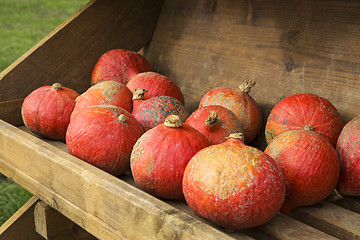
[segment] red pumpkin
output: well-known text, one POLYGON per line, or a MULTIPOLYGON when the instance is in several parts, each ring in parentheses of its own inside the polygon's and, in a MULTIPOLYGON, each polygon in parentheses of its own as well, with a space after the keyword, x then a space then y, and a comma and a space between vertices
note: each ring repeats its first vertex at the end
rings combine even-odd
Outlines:
POLYGON ((142 127, 130 113, 122 108, 111 105, 94 105, 79 111, 71 120, 66 135, 66 143, 70 154, 71 154, 109 173, 116 176, 120 175, 129 169, 130 163, 130 155, 134 145, 137 140, 144 132, 142 127))
POLYGON ((185 121, 189 115, 188 111, 182 103, 176 99, 168 96, 158 96, 147 100, 143 100, 140 105, 135 105, 132 113, 144 128, 146 131, 164 122, 167 116, 172 115, 178 115, 183 120, 181 121, 185 121))
POLYGON ((226 141, 226 137, 232 133, 241 132, 242 130, 240 122, 235 114, 226 108, 216 105, 211 105, 209 106, 203 107, 196 110, 189 116, 185 123, 186 123, 193 127, 203 134, 204 136, 208 138, 211 144, 219 144, 226 141))
POLYGON ((277 136, 285 131, 294 130, 300 130, 307 126, 308 126, 315 131, 320 133, 329 140, 332 145, 335 146, 338 137, 344 124, 341 119, 340 115, 336 108, 326 99, 310 93, 303 93, 299 94, 295 94, 282 100, 273 108, 268 117, 265 129, 266 142, 269 143, 277 136))
POLYGON ((245 145, 242 140, 232 134, 226 142, 217 145, 213 145, 203 149, 196 153, 189 162, 185 170, 183 180, 183 190, 186 202, 195 214, 228 229, 236 230, 248 228, 263 224, 271 219, 279 210, 283 202, 285 194, 285 182, 283 177, 274 160, 258 149, 245 145))
POLYGON ((296 207, 313 205, 321 201, 330 195, 335 188, 339 178, 340 163, 335 150, 328 140, 318 133, 313 131, 305 130, 291 130, 283 133, 277 136, 267 147, 264 152, 274 159, 283 173, 286 181, 286 195, 284 203, 280 211, 286 214, 296 207))
POLYGON ((130 80, 126 85, 134 94, 135 89, 142 88, 148 90, 144 95, 144 100, 150 99, 150 98, 158 96, 169 96, 174 98, 178 100, 184 104, 184 98, 182 93, 179 87, 169 78, 158 73, 152 72, 144 72, 138 74, 132 78, 130 80))
POLYGON ((125 85, 115 81, 110 80, 108 81, 104 81, 92 86, 85 92, 79 96, 76 100, 76 104, 72 114, 73 115, 85 108, 94 105, 112 105, 123 108, 131 113, 132 111, 132 94, 130 90, 125 85))
POLYGON ((35 90, 26 97, 22 105, 21 112, 22 118, 24 123, 31 131, 40 136, 56 140, 65 140, 66 131, 70 121, 70 117, 75 105, 75 100, 79 95, 76 91, 62 86, 58 83, 55 83, 51 86, 44 86, 35 90))
POLYGON ((238 89, 234 88, 224 87, 215 88, 204 95, 200 102, 199 107, 202 107, 212 105, 219 105, 224 107, 230 110, 235 113, 239 120, 241 124, 245 138, 245 142, 249 143, 255 139, 259 135, 261 128, 262 120, 262 116, 260 108, 256 102, 249 94, 250 90, 255 84, 255 82, 249 79, 244 82, 238 89))
POLYGON ((183 173, 188 162, 193 155, 201 149, 210 145, 209 141, 200 133, 197 130, 186 124, 182 124, 181 118, 175 115, 169 115, 163 125, 159 125, 143 134, 134 147, 131 156, 131 169, 134 180, 142 189, 158 197, 169 199, 183 199, 182 186, 183 173))
POLYGON ((104 81, 111 80, 117 81, 120 83, 126 84, 129 80, 137 74, 141 72, 151 71, 152 68, 149 62, 139 53, 122 49, 113 49, 103 54, 98 60, 94 67, 91 77, 91 85, 104 81))
POLYGON ((345 125, 341 132, 337 142, 336 148, 341 164, 340 178, 338 184, 337 188, 343 195, 352 196, 360 196, 360 132, 360 117, 356 117, 345 125))

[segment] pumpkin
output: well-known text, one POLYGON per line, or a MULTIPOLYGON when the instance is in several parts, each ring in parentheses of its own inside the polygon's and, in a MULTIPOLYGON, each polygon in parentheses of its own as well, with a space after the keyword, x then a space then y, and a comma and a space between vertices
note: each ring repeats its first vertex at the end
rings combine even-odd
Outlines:
POLYGON ((117 176, 122 174, 130 168, 130 157, 132 149, 136 141, 144 132, 143 128, 129 112, 119 107, 111 105, 94 105, 83 109, 73 116, 67 130, 66 137, 66 143, 69 153, 107 172, 113 175, 117 176))
POLYGON ((193 155, 201 149, 210 145, 210 142, 198 131, 187 124, 183 124, 181 118, 175 115, 171 115, 166 118, 164 123, 148 131, 139 138, 135 145, 131 154, 131 170, 135 183, 148 193, 161 198, 170 199, 183 199, 182 186, 183 173, 188 162, 193 155))
POLYGON ((241 84, 238 88, 221 87, 213 89, 206 93, 202 98, 199 105, 199 108, 206 106, 213 105, 219 105, 224 107, 230 110, 235 113, 239 120, 241 124, 245 138, 246 143, 252 142, 259 134, 261 129, 262 123, 262 116, 260 108, 256 101, 249 95, 251 89, 255 84, 254 80, 248 79, 241 84))
POLYGON ((112 80, 125 84, 133 77, 137 74, 141 72, 151 71, 152 68, 149 62, 140 54, 136 52, 123 49, 114 49, 105 53, 99 58, 94 67, 92 72, 91 79, 91 85, 95 85, 95 84, 103 81, 112 80))
POLYGON ((343 195, 352 196, 360 196, 360 132, 360 116, 354 118, 345 125, 340 134, 337 142, 336 149, 341 163, 340 178, 338 183, 337 188, 343 195))
POLYGON ((232 133, 241 132, 242 130, 240 122, 235 114, 231 111, 221 106, 215 105, 210 105, 198 109, 193 112, 188 118, 185 123, 186 123, 193 127, 203 134, 204 136, 208 138, 211 144, 219 144, 225 141, 227 136, 232 133))
POLYGON ((228 140, 223 143, 207 147, 201 150, 192 157, 185 170, 183 180, 183 191, 186 202, 195 214, 220 226, 232 230, 238 230, 257 226, 263 224, 271 219, 279 210, 284 200, 285 192, 285 182, 281 172, 273 159, 256 148, 245 145, 240 134, 231 134, 228 140))
POLYGON ((308 130, 291 130, 278 135, 266 148, 264 152, 274 159, 285 177, 287 189, 284 203, 281 208, 281 212, 287 214, 296 207, 313 205, 320 202, 331 194, 335 188, 339 178, 340 164, 335 150, 328 140, 320 134, 314 131, 308 130))
POLYGON ((284 132, 290 130, 301 130, 306 126, 321 134, 330 141, 331 144, 335 147, 337 139, 344 125, 337 109, 326 99, 310 93, 299 93, 287 97, 279 102, 271 111, 268 117, 265 129, 265 135, 267 143, 270 143, 275 137, 284 132))
POLYGON ((181 102, 176 99, 172 97, 166 96, 157 96, 147 100, 143 100, 140 104, 135 105, 132 113, 144 128, 146 131, 164 122, 167 116, 172 115, 177 115, 181 118, 183 122, 186 120, 189 115, 188 111, 185 106, 181 102))
POLYGON ((76 104, 72 114, 73 115, 80 111, 84 108, 94 105, 112 105, 123 108, 131 113, 132 111, 132 93, 125 85, 115 81, 109 80, 110 81, 105 81, 94 85, 89 88, 82 94, 76 99, 76 104))
POLYGON ((77 92, 69 88, 63 86, 59 83, 55 83, 51 86, 43 86, 33 91, 25 98, 21 108, 21 113, 24 124, 28 128, 34 133, 40 136, 51 139, 64 141, 68 125, 70 121, 70 117, 75 105, 75 100, 79 95, 77 92))
POLYGON ((150 99, 150 98, 158 96, 169 96, 174 98, 178 100, 184 104, 184 98, 182 93, 180 89, 172 80, 165 76, 155 72, 144 72, 136 75, 132 78, 130 80, 126 85, 134 94, 135 89, 142 88, 148 91, 144 94, 144 100, 150 99))

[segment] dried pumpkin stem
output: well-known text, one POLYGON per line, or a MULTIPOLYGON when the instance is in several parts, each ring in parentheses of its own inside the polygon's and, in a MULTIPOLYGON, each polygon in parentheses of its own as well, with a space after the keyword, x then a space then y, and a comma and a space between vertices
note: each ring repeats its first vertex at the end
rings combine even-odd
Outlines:
POLYGON ((236 133, 232 133, 227 137, 225 138, 228 139, 234 139, 239 140, 243 142, 244 142, 245 138, 244 140, 244 134, 240 132, 236 133))
POLYGON ((51 88, 53 90, 60 90, 62 87, 63 86, 59 83, 54 83, 51 88))
POLYGON ((249 93, 252 87, 253 87, 257 84, 256 83, 255 81, 251 79, 248 79, 244 81, 239 87, 242 92, 249 93))
POLYGON ((303 128, 303 130, 313 131, 314 130, 313 126, 309 125, 305 125, 303 128))
POLYGON ((176 115, 169 115, 165 120, 164 124, 165 126, 174 128, 181 127, 183 123, 180 117, 176 115))
POLYGON ((124 124, 122 123, 126 123, 126 116, 124 114, 120 114, 118 117, 118 121, 119 119, 120 123, 124 124))
POLYGON ((210 126, 214 126, 218 123, 217 122, 218 115, 216 111, 211 111, 209 116, 208 117, 205 121, 205 125, 210 126))
POLYGON ((133 94, 133 98, 131 99, 136 100, 144 100, 144 96, 147 91, 146 89, 138 88, 139 89, 135 89, 133 94))

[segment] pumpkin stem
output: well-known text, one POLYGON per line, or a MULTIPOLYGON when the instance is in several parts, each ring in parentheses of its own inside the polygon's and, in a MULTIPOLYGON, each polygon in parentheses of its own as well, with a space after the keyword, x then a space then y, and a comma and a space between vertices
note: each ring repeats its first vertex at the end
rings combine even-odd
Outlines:
POLYGON ((218 115, 216 111, 211 111, 208 117, 205 121, 205 125, 210 126, 214 126, 218 123, 217 122, 218 115))
POLYGON ((244 142, 245 138, 244 140, 244 134, 240 132, 236 133, 232 133, 227 137, 225 138, 228 139, 234 139, 239 140, 243 142, 244 142))
POLYGON ((138 88, 139 89, 135 89, 133 94, 133 98, 131 99, 136 100, 144 100, 144 96, 147 91, 146 89, 138 88))
POLYGON ((339 200, 343 198, 343 195, 336 189, 335 188, 328 198, 329 203, 330 202, 333 202, 339 200))
POLYGON ((248 79, 244 81, 239 87, 242 92, 249 93, 252 87, 253 87, 257 84, 256 83, 255 81, 251 79, 248 79))
POLYGON ((305 125, 303 128, 303 130, 313 131, 314 130, 313 126, 309 125, 305 125))
POLYGON ((62 87, 63 86, 59 83, 54 83, 51 88, 53 90, 60 90, 62 87))
POLYGON ((165 119, 164 124, 165 126, 174 128, 181 127, 183 123, 182 122, 182 121, 180 117, 176 115, 170 115, 165 119))
POLYGON ((123 124, 126 123, 126 118, 124 114, 122 114, 118 116, 118 120, 121 121, 119 122, 123 124))

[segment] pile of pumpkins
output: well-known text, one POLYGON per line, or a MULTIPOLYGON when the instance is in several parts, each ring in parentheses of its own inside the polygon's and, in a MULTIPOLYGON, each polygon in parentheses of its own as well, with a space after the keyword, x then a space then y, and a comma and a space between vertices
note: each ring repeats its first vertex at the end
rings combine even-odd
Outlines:
POLYGON ((239 88, 221 87, 210 90, 202 98, 198 108, 191 115, 186 108, 183 95, 179 87, 169 78, 153 71, 148 61, 139 53, 122 49, 115 49, 101 55, 94 67, 91 78, 91 87, 81 94, 58 83, 38 88, 26 97, 22 106, 22 116, 25 125, 37 135, 66 142, 69 153, 115 176, 119 176, 130 170, 136 184, 145 191, 161 199, 184 199, 194 213, 227 229, 236 230, 254 227, 265 223, 274 217, 278 211, 286 214, 298 207, 316 204, 334 193, 351 196, 360 196, 360 119, 355 118, 344 126, 337 109, 326 99, 311 93, 300 93, 289 96, 279 102, 272 110, 265 124, 265 137, 268 144, 264 152, 249 145, 260 133, 263 123, 259 106, 249 93, 255 82, 251 80, 244 81, 239 88))

